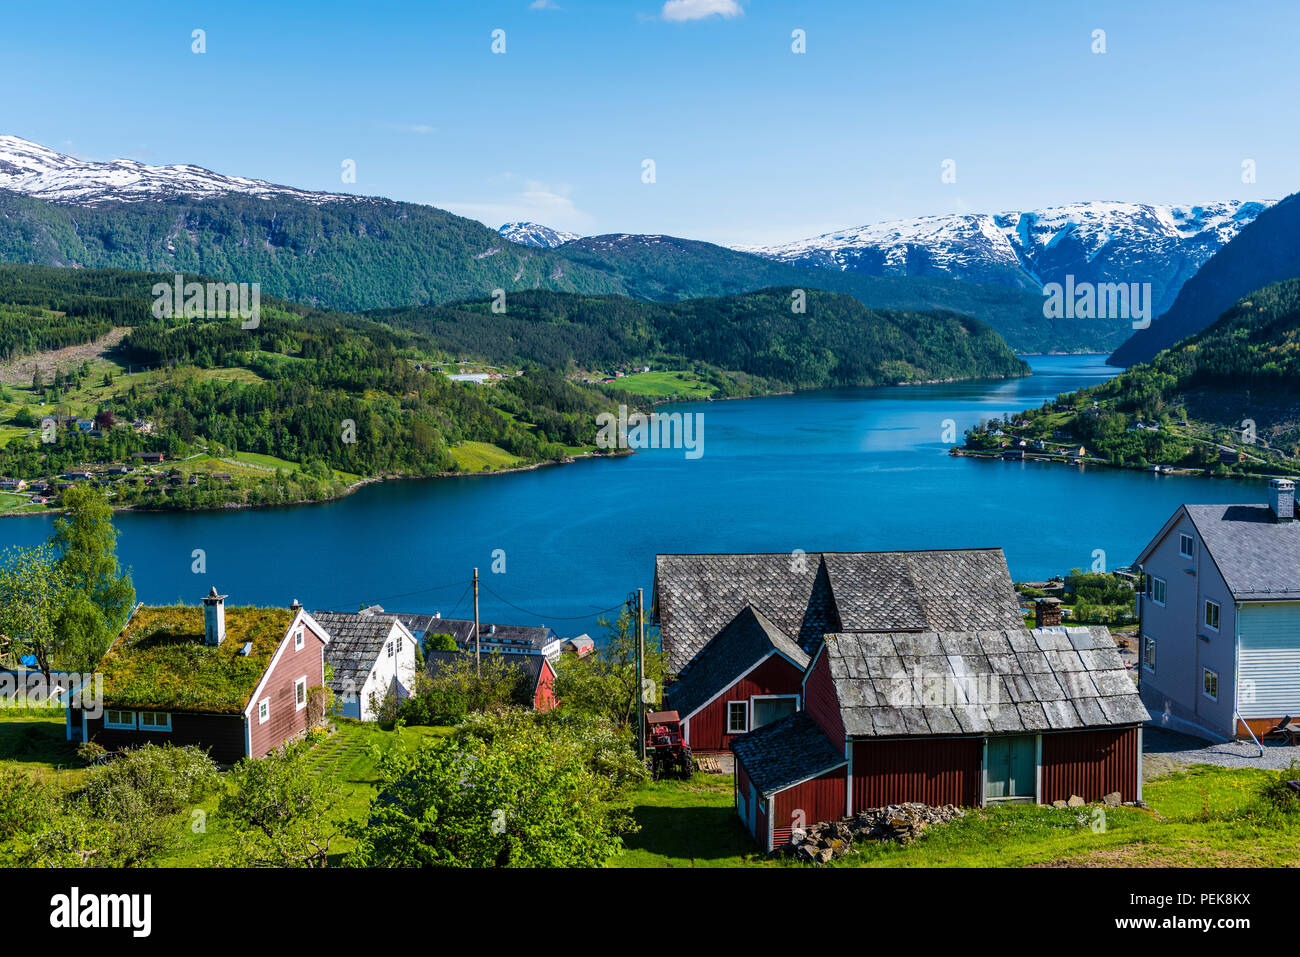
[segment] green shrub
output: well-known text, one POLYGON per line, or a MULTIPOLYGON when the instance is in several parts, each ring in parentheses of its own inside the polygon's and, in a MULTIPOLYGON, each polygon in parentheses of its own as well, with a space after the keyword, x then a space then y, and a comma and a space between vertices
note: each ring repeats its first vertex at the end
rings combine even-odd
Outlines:
POLYGON ((1263 781, 1255 788, 1255 795, 1266 808, 1285 814, 1294 814, 1300 811, 1300 792, 1290 786, 1289 781, 1300 781, 1300 763, 1293 759, 1287 769, 1264 772, 1263 781))
POLYGON ((110 818, 145 813, 160 816, 174 814, 191 807, 219 786, 216 766, 206 753, 194 747, 147 744, 139 748, 126 751, 113 761, 91 770, 88 779, 75 795, 93 815, 110 818))
POLYGON ((0 841, 7 842, 17 835, 35 830, 44 822, 48 821, 54 812, 54 802, 48 790, 42 783, 16 768, 0 768, 0 841))

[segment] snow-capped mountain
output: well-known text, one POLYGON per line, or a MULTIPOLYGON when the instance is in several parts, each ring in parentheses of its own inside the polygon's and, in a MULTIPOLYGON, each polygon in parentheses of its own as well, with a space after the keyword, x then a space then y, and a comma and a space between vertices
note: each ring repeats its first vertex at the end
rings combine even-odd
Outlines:
POLYGON ((1233 201, 1198 205, 1155 205, 1117 202, 1086 202, 1034 211, 921 217, 853 228, 782 245, 734 247, 787 263, 883 276, 933 276, 1003 284, 1032 290, 1072 274, 1077 282, 1151 282, 1156 315, 1168 309, 1183 284, 1218 250, 1274 201, 1252 202, 1233 201))
POLYGON ((286 196, 317 203, 357 200, 361 197, 301 190, 248 178, 227 176, 193 165, 152 166, 133 160, 121 159, 105 162, 82 160, 14 136, 0 135, 0 188, 61 204, 96 206, 107 202, 156 200, 177 197, 205 198, 238 193, 264 198, 286 196))
POLYGON ((502 225, 498 230, 501 235, 510 241, 524 245, 552 249, 579 238, 577 234, 554 229, 545 225, 529 222, 514 222, 502 225))

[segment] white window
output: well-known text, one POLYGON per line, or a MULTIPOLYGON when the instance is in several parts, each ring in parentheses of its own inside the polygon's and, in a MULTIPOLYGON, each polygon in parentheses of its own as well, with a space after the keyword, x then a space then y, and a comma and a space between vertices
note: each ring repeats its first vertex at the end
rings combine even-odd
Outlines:
POLYGON ((1156 670, 1156 640, 1149 636, 1144 636, 1143 659, 1143 664, 1146 669, 1154 673, 1156 670))
POLYGON ((302 710, 306 705, 306 700, 307 678, 304 676, 295 681, 294 685, 294 689, 296 710, 302 710))
POLYGON ((1203 669, 1203 693, 1207 698, 1217 701, 1217 697, 1218 677, 1217 673, 1209 669, 1203 669))
POLYGON ((1192 536, 1185 534, 1180 534, 1180 555, 1185 558, 1192 558, 1194 554, 1194 540, 1192 536))
POLYGON ((260 701, 258 707, 258 714, 259 724, 265 723, 269 719, 270 707, 270 698, 265 698, 260 701))
POLYGON ((388 658, 392 658, 394 654, 394 642, 391 640, 389 640, 386 645, 386 654, 388 658))
POLYGON ((727 734, 734 734, 745 733, 748 729, 748 701, 733 701, 727 703, 727 734))
POLYGON ((105 710, 104 725, 106 729, 135 730, 136 726, 136 717, 135 712, 119 710, 105 710))
POLYGON ((139 726, 140 730, 168 732, 172 730, 170 713, 139 712, 139 726))
POLYGON ((399 633, 397 637, 397 651, 400 655, 403 649, 403 645, 404 641, 403 636, 399 633))
POLYGON ((294 637, 294 644, 295 650, 300 650, 304 647, 305 641, 305 632, 304 628, 300 626, 295 632, 294 637))
POLYGON ((1220 619, 1220 605, 1213 601, 1207 600, 1205 603, 1205 609, 1204 622, 1207 628, 1215 631, 1219 631, 1220 619))
POLYGON ((1150 579, 1150 598, 1157 604, 1162 606, 1165 605, 1167 593, 1167 582, 1163 579, 1153 576, 1150 579))

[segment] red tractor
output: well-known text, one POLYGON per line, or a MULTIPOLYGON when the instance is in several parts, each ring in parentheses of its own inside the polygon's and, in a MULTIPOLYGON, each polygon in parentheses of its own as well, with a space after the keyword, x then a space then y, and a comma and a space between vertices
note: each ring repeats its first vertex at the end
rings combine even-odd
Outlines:
POLYGON ((682 735, 680 719, 677 711, 659 711, 646 714, 647 735, 646 740, 646 754, 654 780, 674 773, 684 779, 690 779, 694 769, 690 750, 682 735))

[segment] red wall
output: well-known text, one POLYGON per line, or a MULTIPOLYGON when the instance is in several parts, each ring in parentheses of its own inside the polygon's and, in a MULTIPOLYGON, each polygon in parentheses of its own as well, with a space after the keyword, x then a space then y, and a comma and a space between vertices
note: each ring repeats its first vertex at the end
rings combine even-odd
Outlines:
POLYGON ((826 653, 819 654, 807 678, 804 689, 805 699, 805 709, 818 724, 837 748, 841 745, 845 738, 843 723, 839 710, 838 699, 830 673, 826 653))
POLYGON ((944 738, 877 741, 858 741, 853 743, 853 811, 905 802, 918 802, 933 806, 952 804, 960 806, 978 806, 981 802, 982 738, 944 738))
POLYGON ((292 631, 283 639, 278 657, 264 686, 255 694, 248 712, 248 725, 251 730, 251 757, 261 757, 283 744, 287 740, 305 731, 307 708, 297 709, 294 694, 294 683, 299 677, 306 676, 308 689, 324 685, 324 640, 307 626, 303 648, 295 651, 292 631), (259 723, 258 704, 263 698, 270 698, 270 718, 264 723, 259 723))
POLYGON ((548 661, 543 663, 533 703, 534 709, 542 711, 550 711, 555 705, 554 687, 555 673, 548 661))
POLYGON ((1068 800, 1074 794, 1088 801, 1097 801, 1107 794, 1118 790, 1124 801, 1137 800, 1139 733, 1138 728, 1126 728, 1050 734, 1042 735, 1042 801, 1068 800))
MULTIPOLYGON (((847 768, 842 766, 821 776, 776 793, 772 798, 773 810, 773 846, 769 850, 780 847, 788 842, 792 828, 799 821, 805 826, 821 822, 838 820, 846 816, 847 782, 847 768), (802 811, 801 815, 796 819, 796 811, 802 811)), ((765 835, 760 835, 760 844, 765 839, 765 835)))
POLYGON ((727 701, 747 700, 753 695, 782 694, 799 694, 802 672, 780 655, 773 655, 732 686, 687 721, 689 746, 693 752, 721 752, 729 749, 730 742, 740 735, 725 734, 727 701))

